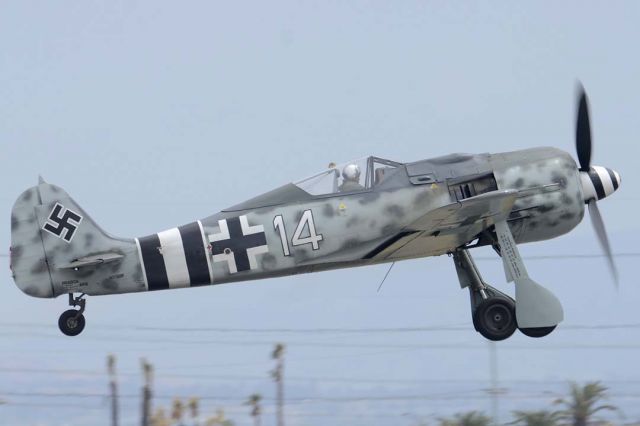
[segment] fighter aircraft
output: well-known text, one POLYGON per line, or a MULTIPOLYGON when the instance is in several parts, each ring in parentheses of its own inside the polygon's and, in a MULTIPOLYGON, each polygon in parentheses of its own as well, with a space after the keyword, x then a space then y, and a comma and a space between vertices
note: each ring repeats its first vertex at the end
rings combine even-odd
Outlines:
POLYGON ((554 294, 530 278, 516 244, 547 240, 566 234, 582 221, 586 204, 614 277, 618 277, 597 202, 619 189, 621 175, 610 169, 591 165, 591 136, 587 95, 580 87, 576 124, 576 143, 579 167, 569 153, 548 147, 494 154, 455 154, 405 164, 372 156, 340 165, 330 164, 327 169, 297 182, 289 183, 206 218, 140 238, 119 238, 104 232, 62 188, 42 181, 19 196, 11 212, 11 268, 15 283, 26 295, 50 299, 67 293, 71 308, 60 315, 58 328, 69 337, 80 334, 85 326, 86 296, 172 289, 251 280, 375 264, 447 254, 452 256, 461 287, 469 289, 473 327, 488 340, 504 340, 518 329, 527 336, 540 337, 550 334, 563 319, 563 308, 554 294), (502 259, 507 281, 515 283, 515 300, 485 282, 471 256, 470 249, 491 245, 502 259))

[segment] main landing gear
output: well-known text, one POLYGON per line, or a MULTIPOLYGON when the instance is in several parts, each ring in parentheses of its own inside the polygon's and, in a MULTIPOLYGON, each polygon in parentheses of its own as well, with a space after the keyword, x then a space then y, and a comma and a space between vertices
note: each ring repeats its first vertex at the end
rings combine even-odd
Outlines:
POLYGON ((458 249, 453 253, 454 261, 461 287, 469 289, 473 324, 476 331, 488 339, 494 341, 500 341, 509 338, 518 329, 524 334, 530 337, 544 337, 553 331, 556 327, 530 328, 519 328, 516 317, 516 307, 514 299, 489 285, 484 281, 476 265, 467 249, 458 249))
POLYGON ((70 309, 62 313, 59 319, 58 324, 61 331, 68 336, 76 336, 82 332, 85 326, 85 319, 83 314, 85 310, 86 304, 85 294, 83 292, 79 297, 74 297, 73 293, 69 293, 69 306, 75 307, 79 306, 80 310, 70 309))

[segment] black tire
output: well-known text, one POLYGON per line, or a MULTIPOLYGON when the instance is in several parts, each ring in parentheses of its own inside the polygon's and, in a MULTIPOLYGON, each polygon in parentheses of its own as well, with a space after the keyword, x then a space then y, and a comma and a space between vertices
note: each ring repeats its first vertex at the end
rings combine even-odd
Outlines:
POLYGON ((544 337, 548 335, 554 331, 557 326, 552 326, 550 327, 527 328, 519 328, 520 332, 529 337, 535 338, 539 338, 544 337))
POLYGON ((58 324, 60 329, 62 333, 68 336, 76 336, 80 334, 83 330, 85 326, 85 317, 81 314, 76 318, 78 311, 73 309, 71 309, 62 313, 59 319, 58 324))
POLYGON ((501 297, 494 297, 482 301, 475 311, 473 321, 476 330, 486 338, 493 341, 500 341, 509 338, 515 331, 517 327, 517 323, 515 313, 515 304, 511 300, 501 297))

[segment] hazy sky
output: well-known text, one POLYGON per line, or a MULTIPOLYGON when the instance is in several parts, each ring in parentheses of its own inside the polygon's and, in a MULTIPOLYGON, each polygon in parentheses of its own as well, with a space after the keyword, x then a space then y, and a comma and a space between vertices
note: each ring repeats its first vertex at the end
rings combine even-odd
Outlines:
MULTIPOLYGON (((64 188, 108 231, 121 236, 142 236, 194 220, 335 163, 371 154, 399 161, 413 161, 453 152, 498 152, 549 144, 573 152, 575 82, 579 77, 590 94, 595 145, 593 163, 617 169, 624 180, 620 191, 600 204, 615 252, 633 253, 640 233, 635 211, 639 208, 640 60, 636 50, 640 34, 639 2, 216 2, 112 1, 53 2, 3 1, 0 7, 0 204, 7 220, 0 233, 5 254, 10 243, 9 213, 15 198, 41 175, 64 188)), ((108 425, 105 356, 117 354, 122 391, 122 425, 138 424, 139 357, 147 357, 157 369, 155 406, 170 404, 170 396, 202 396, 207 414, 222 406, 238 426, 251 425, 247 408, 240 405, 254 391, 266 397, 264 426, 274 425, 270 351, 275 341, 287 342, 287 425, 411 425, 462 410, 488 410, 488 344, 472 330, 467 292, 460 290, 451 259, 445 257, 397 263, 380 293, 375 292, 387 266, 337 271, 225 286, 88 299, 85 333, 73 340, 58 333, 57 318, 67 307, 65 298, 38 300, 20 293, 5 270, 0 297, 0 400, 0 422, 4 425, 108 425), (448 327, 454 330, 391 333, 170 331, 165 328, 354 329, 448 327), (36 396, 43 393, 94 394, 87 397, 36 396)), ((603 379, 612 389, 612 402, 623 408, 628 420, 640 420, 639 328, 577 329, 569 326, 639 324, 640 291, 633 266, 639 257, 619 257, 621 288, 615 292, 603 258, 528 261, 529 274, 555 291, 565 306, 566 325, 544 340, 533 340, 518 334, 498 345, 499 375, 506 392, 501 402, 502 420, 514 408, 547 408, 569 380, 603 379)), ((567 237, 521 248, 524 255, 600 253, 587 216, 583 224, 567 237)), ((484 278, 507 291, 500 261, 489 250, 477 252, 484 278)))

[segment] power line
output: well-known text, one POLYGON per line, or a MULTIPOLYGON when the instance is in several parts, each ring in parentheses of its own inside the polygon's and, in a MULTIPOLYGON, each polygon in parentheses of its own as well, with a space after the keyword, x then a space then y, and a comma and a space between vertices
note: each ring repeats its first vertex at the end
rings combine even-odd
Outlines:
MULTIPOLYGON (((302 347, 341 348, 400 349, 484 349, 483 345, 479 344, 459 342, 445 343, 372 343, 341 343, 317 341, 293 341, 284 339, 288 345, 302 347)), ((147 343, 157 343, 177 345, 205 345, 209 344, 216 345, 239 346, 271 346, 274 342, 266 340, 226 340, 192 339, 142 338, 135 338, 104 336, 102 337, 86 338, 90 340, 147 343)), ((640 349, 640 344, 570 343, 562 343, 541 346, 515 345, 504 344, 500 350, 539 350, 576 349, 604 349, 635 350, 640 349)), ((640 329, 640 324, 619 324, 617 325, 587 326, 575 326, 569 330, 599 330, 622 329, 640 329)), ((57 339, 58 335, 38 334, 35 336, 57 339)), ((20 333, 20 337, 28 337, 28 334, 20 333)), ((468 331, 469 326, 462 329, 468 331)), ((387 329, 380 329, 384 333, 387 329)), ((0 333, 6 335, 8 333, 0 333)))
MULTIPOLYGON (((603 254, 559 254, 557 255, 539 255, 523 256, 525 261, 532 260, 544 260, 567 259, 584 259, 603 258, 607 256, 603 254)), ((640 257, 640 253, 631 252, 615 253, 613 257, 617 258, 621 258, 640 257)), ((480 260, 484 261, 489 260, 495 260, 497 257, 483 256, 475 257, 474 256, 474 260, 480 260)))
MULTIPOLYGON (((380 333, 403 333, 426 332, 453 331, 469 331, 471 328, 467 325, 441 325, 437 326, 395 327, 346 328, 348 327, 332 328, 251 328, 197 327, 161 327, 149 326, 125 327, 129 330, 145 331, 180 332, 209 332, 232 333, 296 333, 309 334, 313 333, 322 334, 359 333, 367 334, 380 333)), ((599 330, 622 329, 640 329, 640 323, 618 323, 620 324, 560 325, 559 330, 599 330)))
MULTIPOLYGON (((432 349, 436 350, 459 349, 470 349, 485 350, 484 346, 480 344, 452 343, 444 344, 413 344, 409 343, 405 344, 365 343, 336 343, 314 342, 298 342, 285 340, 287 344, 293 347, 349 348, 372 349, 432 349)), ((540 351, 572 349, 585 349, 636 350, 640 350, 640 344, 588 344, 573 343, 569 344, 558 344, 539 346, 517 345, 503 345, 500 350, 525 350, 540 351)), ((96 338, 93 340, 108 341, 134 341, 138 343, 166 343, 182 345, 203 345, 207 344, 216 345, 239 346, 271 346, 274 342, 264 341, 230 341, 208 340, 179 340, 135 339, 104 338, 96 338)), ((49 336, 56 339, 58 336, 49 336)))
MULTIPOLYGON (((397 419, 405 414, 396 414, 369 412, 360 412, 356 413, 344 412, 298 412, 287 413, 287 417, 301 418, 320 417, 326 417, 350 419, 373 418, 380 418, 397 419)), ((78 404, 58 402, 47 403, 45 402, 17 402, 7 401, 2 408, 21 407, 48 408, 55 409, 78 409, 78 404)), ((225 405, 224 409, 225 413, 236 416, 245 415, 247 411, 247 407, 243 405, 233 406, 225 405)), ((105 406, 83 404, 81 409, 86 410, 105 411, 105 406)), ((417 416, 426 418, 432 416, 432 414, 423 414, 417 413, 417 416)), ((274 414, 274 410, 266 410, 263 414, 274 414)))
POLYGON ((378 328, 260 328, 233 328, 211 327, 161 327, 147 326, 131 327, 128 329, 139 331, 185 332, 209 332, 232 333, 274 333, 278 334, 287 333, 301 333, 306 334, 310 333, 325 334, 350 333, 389 333, 412 332, 427 332, 469 330, 469 326, 432 326, 412 327, 378 328))
MULTIPOLYGON (((386 418, 397 419, 398 415, 393 414, 369 413, 364 412, 356 414, 343 413, 299 412, 287 413, 287 417, 329 417, 352 418, 356 419, 364 417, 386 418)), ((56 403, 18 402, 7 401, 2 408, 21 407, 50 408, 55 409, 66 408, 78 410, 78 404, 54 402, 56 403)), ((247 410, 246 406, 240 406, 231 410, 229 405, 224 407, 225 414, 240 415, 246 414, 247 410)), ((82 410, 87 410, 105 411, 105 406, 89 406, 83 403, 82 410)), ((274 414, 270 409, 263 414, 274 414)), ((426 413, 424 417, 428 416, 426 413)))
MULTIPOLYGON (((128 331, 153 332, 194 333, 200 332, 264 334, 323 334, 327 335, 340 334, 359 334, 410 333, 453 331, 471 331, 470 325, 451 325, 400 327, 384 327, 350 328, 346 327, 330 328, 246 328, 224 327, 170 327, 142 326, 132 327, 115 325, 97 324, 93 328, 114 330, 127 329, 128 331)), ((165 343, 186 343, 201 344, 205 343, 220 344, 273 344, 272 341, 255 341, 244 340, 240 341, 226 340, 174 340, 163 338, 150 338, 146 339, 108 336, 94 338, 97 339, 111 341, 132 341, 146 343, 160 342, 165 343)), ((576 324, 560 325, 558 329, 563 331, 590 330, 640 329, 640 323, 617 323, 613 324, 576 324)), ((49 323, 18 323, 0 322, 0 327, 35 328, 52 328, 49 323)), ((339 345, 351 346, 352 344, 304 341, 305 342, 291 342, 295 344, 324 345, 330 346, 334 344, 339 345)), ((38 337, 48 337, 57 338, 57 335, 39 334, 38 337)), ((24 331, 20 333, 21 337, 25 335, 24 331)))
MULTIPOLYGON (((370 401, 401 401, 424 400, 467 400, 471 399, 484 400, 491 396, 476 390, 460 392, 442 393, 427 395, 368 395, 343 397, 309 396, 288 398, 287 403, 312 403, 316 402, 337 403, 348 403, 370 401), (474 395, 468 394, 478 392, 474 395)), ((74 392, 38 392, 0 391, 0 395, 18 397, 51 398, 108 398, 109 394, 74 392)), ((531 392, 519 394, 509 394, 503 395, 504 398, 515 399, 547 399, 559 397, 558 392, 541 391, 543 392, 531 392)), ((210 396, 198 396, 199 400, 232 401, 246 401, 246 396, 210 396)), ((640 394, 635 393, 610 394, 610 398, 621 398, 640 399, 640 394)), ((158 399, 169 400, 181 397, 174 395, 153 395, 158 399)), ((126 399, 138 399, 140 395, 124 394, 119 397, 126 399)), ((276 402, 276 398, 265 398, 264 400, 272 403, 276 402)))
MULTIPOLYGON (((71 408, 78 409, 78 404, 42 403, 18 402, 6 401, 2 408, 11 407, 33 407, 42 408, 46 407, 55 408, 71 408)), ((98 410, 102 411, 106 409, 101 406, 89 406, 83 405, 82 410, 88 409, 91 410, 98 410)))
MULTIPOLYGON (((389 383, 412 384, 469 383, 485 383, 486 379, 462 379, 458 380, 446 379, 403 379, 369 378, 323 377, 288 376, 286 381, 309 382, 344 383, 389 383)), ((0 367, 0 373, 31 374, 72 375, 95 377, 105 376, 104 372, 97 370, 19 368, 0 367)), ((210 379, 223 381, 260 380, 269 380, 268 375, 226 375, 190 373, 156 374, 154 378, 187 378, 210 379)), ((565 384, 571 381, 558 379, 554 380, 510 379, 500 379, 504 383, 543 384, 565 384)), ((634 379, 602 380, 605 383, 640 384, 640 378, 634 379)), ((129 377, 138 377, 141 373, 131 372, 119 372, 118 376, 129 377)))

